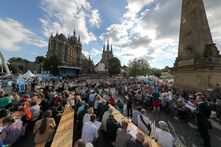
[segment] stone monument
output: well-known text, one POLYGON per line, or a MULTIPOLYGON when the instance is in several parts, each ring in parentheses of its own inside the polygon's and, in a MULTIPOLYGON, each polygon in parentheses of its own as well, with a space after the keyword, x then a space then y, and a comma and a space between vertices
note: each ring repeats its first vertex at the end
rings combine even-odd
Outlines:
POLYGON ((182 0, 182 7, 181 18, 180 31, 178 52, 178 56, 176 59, 174 66, 174 81, 175 87, 179 88, 183 88, 189 90, 197 90, 204 91, 210 88, 215 87, 216 83, 221 85, 221 58, 218 50, 216 46, 213 41, 208 22, 203 2, 203 0, 182 0))

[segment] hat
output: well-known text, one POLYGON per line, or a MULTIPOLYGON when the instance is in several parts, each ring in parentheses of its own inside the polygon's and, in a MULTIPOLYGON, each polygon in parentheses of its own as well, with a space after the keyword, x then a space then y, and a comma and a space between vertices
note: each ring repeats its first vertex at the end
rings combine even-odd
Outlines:
POLYGON ((30 96, 28 95, 24 95, 24 99, 26 100, 30 98, 30 96))
POLYGON ((159 121, 159 125, 161 129, 165 130, 169 130, 168 125, 165 121, 159 121))

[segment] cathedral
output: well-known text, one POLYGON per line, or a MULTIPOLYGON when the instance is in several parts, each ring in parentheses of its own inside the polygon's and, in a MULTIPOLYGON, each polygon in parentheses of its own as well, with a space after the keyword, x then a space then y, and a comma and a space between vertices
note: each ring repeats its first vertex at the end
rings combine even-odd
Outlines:
POLYGON ((60 61, 61 65, 64 66, 75 67, 79 67, 82 53, 82 46, 81 42, 80 37, 76 37, 75 30, 73 33, 73 36, 69 36, 67 39, 62 33, 60 34, 56 33, 55 37, 54 35, 53 37, 53 33, 49 39, 48 48, 47 57, 57 56, 60 61))
POLYGON ((109 67, 110 60, 114 58, 112 46, 112 43, 110 46, 109 41, 108 39, 106 47, 104 43, 103 48, 103 49, 101 61, 96 65, 95 70, 97 72, 107 72, 109 67))

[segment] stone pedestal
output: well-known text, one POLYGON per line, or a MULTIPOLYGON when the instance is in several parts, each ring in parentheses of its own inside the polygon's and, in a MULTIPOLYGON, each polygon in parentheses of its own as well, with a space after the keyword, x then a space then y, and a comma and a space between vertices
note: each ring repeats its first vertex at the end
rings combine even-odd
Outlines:
POLYGON ((178 61, 174 68, 174 83, 176 88, 180 89, 182 88, 188 90, 202 91, 206 91, 209 88, 215 87, 215 86, 217 83, 221 85, 221 59, 219 58, 204 58, 196 60, 191 60, 179 62, 178 61))

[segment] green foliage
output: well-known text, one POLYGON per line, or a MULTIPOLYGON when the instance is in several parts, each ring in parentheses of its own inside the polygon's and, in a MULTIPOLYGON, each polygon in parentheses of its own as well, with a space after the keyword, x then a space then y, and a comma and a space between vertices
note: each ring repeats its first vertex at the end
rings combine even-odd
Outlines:
POLYGON ((161 78, 168 79, 175 77, 174 76, 171 71, 169 72, 162 72, 161 78))
POLYGON ((48 57, 44 59, 43 67, 45 71, 49 71, 54 75, 58 75, 59 72, 58 67, 60 65, 60 61, 59 60, 56 56, 51 56, 53 57, 48 57))
POLYGON ((134 76, 149 75, 151 73, 151 69, 148 61, 144 59, 139 59, 135 58, 134 60, 129 62, 128 67, 128 72, 129 76, 131 76, 136 77, 134 76))
POLYGON ((111 76, 114 75, 116 75, 120 73, 121 65, 120 60, 117 58, 115 57, 111 59, 109 65, 108 71, 111 76))
POLYGON ((85 59, 81 59, 81 73, 84 74, 90 74, 94 73, 94 66, 93 61, 87 59, 87 58, 85 59))
POLYGON ((44 56, 38 56, 35 58, 35 62, 38 63, 43 63, 45 58, 44 56))
POLYGON ((27 60, 19 57, 18 57, 13 57, 8 60, 9 63, 18 62, 28 62, 26 63, 31 62, 27 60))
POLYGON ((162 73, 160 69, 154 68, 151 69, 151 74, 156 76, 159 77, 160 77, 162 73))

